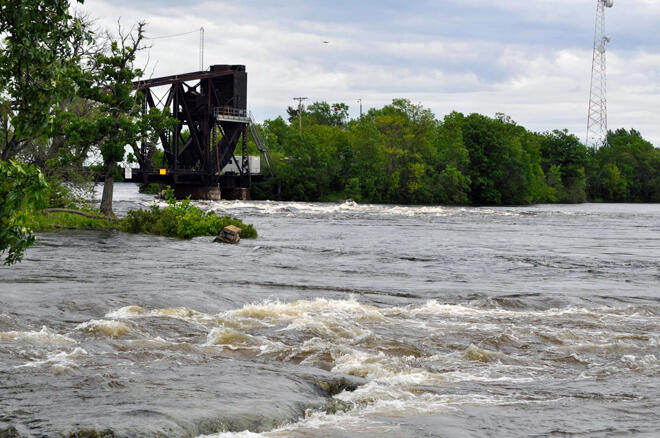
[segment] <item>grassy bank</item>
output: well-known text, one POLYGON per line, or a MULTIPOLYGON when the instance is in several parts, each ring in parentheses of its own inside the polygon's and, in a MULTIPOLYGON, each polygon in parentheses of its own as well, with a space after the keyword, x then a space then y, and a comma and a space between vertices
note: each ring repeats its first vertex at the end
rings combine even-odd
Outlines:
MULTIPOLYGON (((45 213, 37 210, 30 215, 27 223, 28 227, 35 232, 52 231, 62 229, 106 230, 113 229, 121 229, 121 220, 115 221, 86 217, 76 214, 65 212, 61 212, 45 213)), ((87 210, 79 210, 86 213, 100 215, 99 211, 87 210)))

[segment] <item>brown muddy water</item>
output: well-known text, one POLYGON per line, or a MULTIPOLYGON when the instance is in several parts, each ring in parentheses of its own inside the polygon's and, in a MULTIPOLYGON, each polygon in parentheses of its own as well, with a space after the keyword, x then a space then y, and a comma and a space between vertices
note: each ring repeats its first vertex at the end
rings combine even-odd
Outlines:
MULTIPOLYGON (((211 244, 209 237, 186 241, 116 232, 68 231, 42 234, 21 265, 0 268, 0 437, 103 436, 132 437, 470 437, 493 436, 658 436, 660 421, 660 205, 548 205, 512 208, 419 207, 226 201, 200 204, 219 213, 238 216, 255 225, 261 236, 235 246, 211 244)), ((132 185, 119 185, 115 208, 120 212, 154 201, 137 193, 132 185)))

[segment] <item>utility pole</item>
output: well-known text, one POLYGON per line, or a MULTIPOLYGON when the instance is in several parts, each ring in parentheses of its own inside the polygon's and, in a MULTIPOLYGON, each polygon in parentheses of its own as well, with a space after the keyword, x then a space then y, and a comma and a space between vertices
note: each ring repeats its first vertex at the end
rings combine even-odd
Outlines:
POLYGON ((199 60, 200 64, 199 69, 200 71, 204 71, 204 44, 205 36, 204 31, 205 33, 204 27, 200 27, 199 31, 200 33, 199 38, 199 60))
POLYGON ((299 125, 299 131, 301 134, 302 130, 302 112, 303 106, 302 101, 309 99, 306 97, 296 97, 292 99, 298 101, 298 105, 299 125))
POLYGON ((611 8, 613 5, 613 0, 597 0, 596 20, 594 38, 591 81, 587 131, 586 145, 597 148, 607 144, 607 135, 608 131, 607 120, 606 73, 606 46, 610 41, 610 37, 606 35, 605 26, 605 8, 611 8))
POLYGON ((362 115, 362 100, 361 98, 356 101, 359 103, 360 117, 361 119, 362 115))

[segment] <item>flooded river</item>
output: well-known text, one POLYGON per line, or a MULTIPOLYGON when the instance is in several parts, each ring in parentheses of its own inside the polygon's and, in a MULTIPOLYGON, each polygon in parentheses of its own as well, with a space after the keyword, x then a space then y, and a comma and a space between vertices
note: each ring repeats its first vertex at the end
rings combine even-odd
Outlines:
MULTIPOLYGON (((186 241, 116 232, 67 231, 41 234, 21 265, 0 268, 0 436, 209 437, 449 437, 578 435, 585 436, 658 435, 660 420, 660 205, 549 205, 509 208, 419 207, 224 201, 199 203, 206 208, 254 223, 261 237, 236 246, 212 244, 210 237, 186 241)), ((115 208, 119 213, 154 202, 130 185, 118 185, 115 208)))

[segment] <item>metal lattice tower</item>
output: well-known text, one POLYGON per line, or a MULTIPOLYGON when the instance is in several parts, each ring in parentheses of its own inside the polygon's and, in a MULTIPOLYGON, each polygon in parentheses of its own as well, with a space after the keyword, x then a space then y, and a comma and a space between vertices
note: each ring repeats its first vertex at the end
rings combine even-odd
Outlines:
POLYGON ((613 5, 613 0, 597 0, 597 5, 593 53, 591 82, 589 106, 586 145, 598 148, 606 144, 608 128, 607 123, 606 69, 606 53, 607 45, 610 41, 610 37, 606 35, 605 28, 605 8, 611 8, 613 5))

